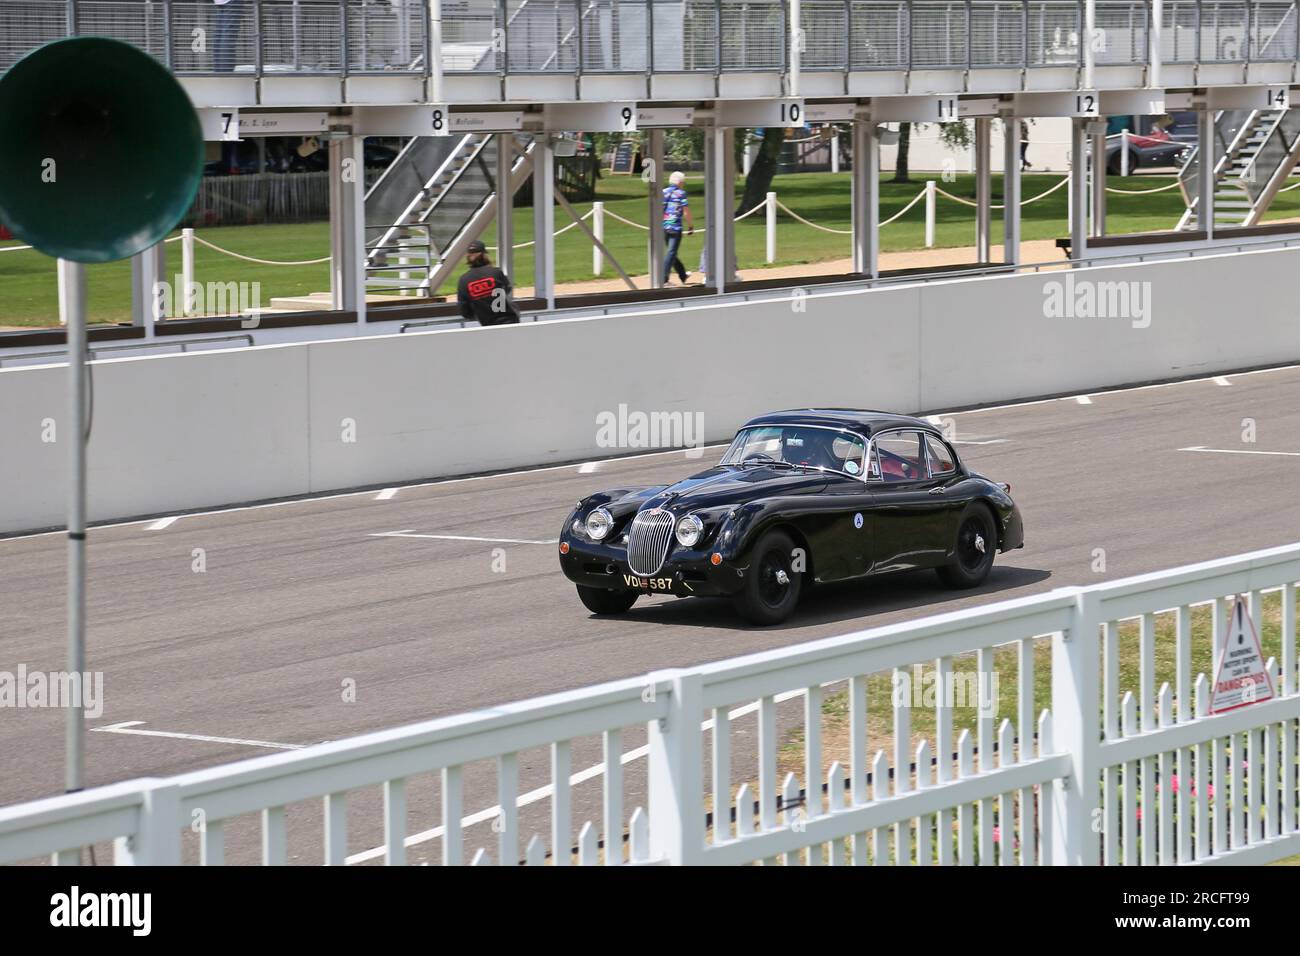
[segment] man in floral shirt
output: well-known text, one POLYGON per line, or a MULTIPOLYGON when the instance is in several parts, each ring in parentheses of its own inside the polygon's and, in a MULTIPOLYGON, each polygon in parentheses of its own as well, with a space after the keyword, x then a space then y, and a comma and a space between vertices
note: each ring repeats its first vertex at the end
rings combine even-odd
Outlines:
POLYGON ((663 219, 662 224, 665 240, 665 255, 662 278, 663 285, 667 285, 671 273, 675 269, 682 285, 686 284, 689 274, 678 256, 684 225, 688 234, 693 234, 694 230, 686 192, 682 185, 685 179, 684 172, 676 171, 669 176, 669 184, 663 191, 663 219))

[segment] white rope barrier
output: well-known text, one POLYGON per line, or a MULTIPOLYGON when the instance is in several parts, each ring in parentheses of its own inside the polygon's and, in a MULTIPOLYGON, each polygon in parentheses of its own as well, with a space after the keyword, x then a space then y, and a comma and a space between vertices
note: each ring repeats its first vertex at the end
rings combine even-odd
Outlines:
POLYGON ((31 250, 33 247, 29 245, 25 246, 20 246, 0 247, 0 252, 18 251, 25 250, 31 250))
MULTIPOLYGON (((553 238, 561 235, 576 227, 578 222, 574 222, 558 230, 552 234, 553 238)), ((531 240, 523 243, 512 244, 511 249, 520 249, 530 247, 536 245, 536 240, 531 240)), ((593 211, 589 211, 580 218, 580 220, 586 220, 592 216, 593 211)), ((498 251, 499 246, 486 246, 487 250, 498 251)), ((607 212, 608 215, 615 215, 607 212)))
POLYGON ((852 230, 842 230, 825 227, 810 221, 789 209, 786 205, 777 199, 777 206, 782 210, 798 221, 813 228, 827 233, 843 235, 852 235, 852 230))
MULTIPOLYGON (((1021 201, 1020 205, 1025 206, 1042 199, 1061 188, 1069 182, 1069 177, 1067 176, 1050 188, 1036 196, 1021 201)), ((946 197, 967 206, 976 207, 977 203, 951 194, 936 185, 936 191, 946 197)), ((991 209, 1005 209, 1005 204, 990 204, 991 209)))
POLYGON ((1107 186, 1105 191, 1113 194, 1128 195, 1144 195, 1158 193, 1179 187, 1179 181, 1174 182, 1158 188, 1142 190, 1133 190, 1119 189, 1107 186))
POLYGON ((332 258, 328 255, 319 259, 291 261, 269 260, 243 255, 223 248, 212 243, 195 234, 193 240, 223 254, 245 261, 261 264, 272 265, 286 265, 299 266, 326 263, 332 258))
POLYGON ((906 206, 893 216, 879 223, 879 226, 887 225, 897 220, 925 197, 925 189, 923 188, 906 206))

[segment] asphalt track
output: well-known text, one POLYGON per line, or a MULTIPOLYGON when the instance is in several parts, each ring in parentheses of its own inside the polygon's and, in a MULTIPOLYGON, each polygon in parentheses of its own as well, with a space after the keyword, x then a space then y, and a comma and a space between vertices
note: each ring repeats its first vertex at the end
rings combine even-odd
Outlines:
MULTIPOLYGON (((1300 540, 1300 368, 1280 369, 954 414, 959 451, 970 465, 1011 487, 1025 515, 1026 548, 1000 557, 988 584, 975 592, 946 592, 929 572, 816 591, 783 626, 761 630, 742 625, 724 601, 647 597, 621 619, 590 618, 557 568, 554 544, 562 518, 578 497, 602 487, 669 482, 711 464, 718 448, 693 461, 676 452, 92 529, 89 548, 88 667, 105 673, 106 705, 87 736, 87 785, 170 774, 608 680, 777 647, 964 606, 1123 576, 1300 540), (1253 419, 1257 440, 1243 442, 1243 419, 1253 419), (194 570, 198 548, 207 570, 194 570)), ((0 541, 0 670, 64 668, 64 538, 50 534, 0 541)), ((0 805, 58 793, 62 786, 63 712, 0 708, 0 805)), ((378 789, 369 788, 350 801, 349 849, 354 855, 381 844, 378 789)), ((290 812, 290 861, 317 862, 322 857, 318 806, 290 812)), ((437 785, 431 776, 409 784, 411 833, 437 823, 437 785)), ((492 807, 496 794, 491 767, 466 768, 465 813, 492 807)), ((258 833, 253 819, 228 831, 229 861, 256 859, 258 833)), ((574 791, 574 821, 599 820, 599 777, 574 791)), ((521 754, 521 792, 550 778, 546 752, 521 754)), ((644 759, 627 764, 627 804, 644 803, 644 759)), ((547 831, 547 800, 538 800, 523 815, 524 834, 547 831)), ((600 761, 594 740, 574 745, 574 773, 600 761)), ((467 846, 492 845, 490 827, 482 823, 466 830, 467 846)), ((422 840, 411 848, 411 861, 437 859, 438 841, 422 840)), ((643 741, 629 732, 626 749, 643 741)))

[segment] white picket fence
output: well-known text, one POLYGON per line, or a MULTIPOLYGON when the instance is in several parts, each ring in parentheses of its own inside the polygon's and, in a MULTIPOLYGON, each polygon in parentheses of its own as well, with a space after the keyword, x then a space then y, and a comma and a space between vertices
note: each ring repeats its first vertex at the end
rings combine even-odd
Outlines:
MULTIPOLYGON (((1084 588, 1070 588, 697 667, 669 671, 167 778, 139 780, 0 809, 0 863, 51 857, 54 863, 75 863, 84 846, 112 844, 117 864, 225 863, 227 822, 259 827, 261 862, 277 865, 289 858, 288 810, 306 804, 316 816, 296 832, 324 836, 323 862, 406 861, 408 847, 437 839, 443 864, 465 862, 465 834, 490 821, 498 862, 622 864, 1084 864, 1261 863, 1300 853, 1297 753, 1300 707, 1296 665, 1296 582, 1300 580, 1300 544, 1084 588), (1223 642, 1231 596, 1246 595, 1257 628, 1266 620, 1281 658, 1269 660, 1275 698, 1209 717, 1209 674, 1192 675, 1193 657, 1217 659, 1209 642, 1223 642), (383 846, 348 857, 348 801, 367 788, 382 790, 383 846), (439 826, 416 834, 408 832, 407 789, 418 775, 431 775, 441 808, 439 826), (961 675, 976 701, 894 695, 900 673, 919 675, 922 682, 961 675), (573 840, 574 788, 599 779, 600 822, 585 822, 573 840), (625 766, 647 759, 648 808, 625 814, 625 766), (464 780, 494 779, 497 807, 466 813, 464 780), (521 850, 521 809, 548 804, 550 839, 534 835, 521 850), (548 785, 520 794, 520 775, 542 748, 548 785), (573 754, 599 746, 601 763, 574 775, 573 754), (624 752, 624 732, 645 727, 646 747, 624 752), (996 689, 1013 675, 1014 692, 1006 703, 996 689), (778 780, 781 760, 801 768, 778 780), (873 754, 868 741, 878 738, 888 747, 873 754)), ((480 848, 471 862, 488 863, 490 852, 480 848)))

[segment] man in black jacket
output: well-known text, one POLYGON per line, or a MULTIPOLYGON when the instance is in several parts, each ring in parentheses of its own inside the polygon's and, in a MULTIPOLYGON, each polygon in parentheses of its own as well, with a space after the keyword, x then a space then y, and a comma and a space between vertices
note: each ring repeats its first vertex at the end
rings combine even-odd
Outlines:
POLYGON ((492 265, 486 254, 486 247, 481 241, 475 240, 467 248, 467 262, 470 267, 459 279, 457 297, 461 314, 465 319, 477 319, 482 326, 501 324, 518 323, 520 319, 510 296, 512 287, 509 279, 501 269, 492 265))

